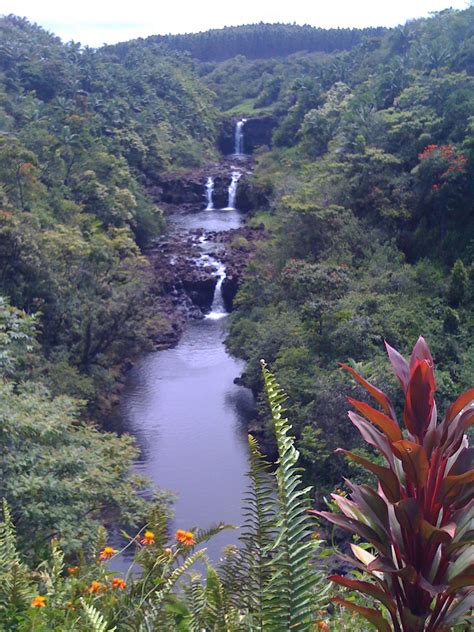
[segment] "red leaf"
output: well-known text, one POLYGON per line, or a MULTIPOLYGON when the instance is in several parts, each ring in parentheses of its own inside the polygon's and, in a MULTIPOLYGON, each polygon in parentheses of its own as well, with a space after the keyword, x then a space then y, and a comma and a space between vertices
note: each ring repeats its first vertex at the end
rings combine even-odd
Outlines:
POLYGON ((355 379, 371 394, 382 407, 386 414, 395 420, 396 418, 395 412, 393 406, 390 401, 388 397, 380 390, 372 385, 355 371, 355 370, 348 366, 344 364, 340 364, 341 367, 350 372, 355 379))
POLYGON ((347 450, 339 449, 335 451, 345 453, 345 456, 361 465, 371 472, 376 475, 379 481, 385 495, 390 502, 396 502, 400 500, 400 484, 398 479, 394 472, 390 469, 376 464, 367 459, 347 450))
POLYGON ((449 422, 453 420, 470 402, 474 401, 474 388, 472 388, 467 391, 458 397, 454 403, 449 407, 446 413, 446 418, 449 422))
POLYGON ((400 525, 410 533, 417 534, 420 528, 422 520, 422 515, 420 512, 420 508, 417 500, 413 498, 409 498, 400 501, 394 505, 394 509, 396 517, 400 525))
POLYGON ((405 393, 408 387, 410 372, 408 363, 402 355, 392 347, 385 341, 385 344, 389 359, 403 389, 405 393))
POLYGON ((383 413, 377 410, 365 403, 348 397, 348 402, 353 406, 368 419, 382 430, 392 443, 403 438, 401 430, 397 423, 392 419, 383 413))
POLYGON ((410 375, 410 381, 407 389, 403 417, 406 426, 410 433, 422 440, 430 422, 434 404, 434 398, 435 386, 433 370, 427 360, 416 360, 410 375))
POLYGON ((456 525, 451 523, 442 528, 438 528, 434 526, 425 520, 423 520, 421 524, 421 533, 424 539, 431 544, 435 545, 441 543, 445 544, 450 543, 455 534, 456 529, 456 525))
POLYGON ((356 413, 349 411, 348 415, 351 421, 359 431, 366 442, 379 450, 387 459, 390 465, 393 465, 393 458, 391 445, 387 437, 376 429, 373 425, 356 413))
POLYGON ((376 610, 360 606, 356 604, 338 597, 330 599, 335 603, 354 611, 360 614, 376 627, 379 632, 391 632, 391 627, 385 618, 376 610))
POLYGON ((396 605, 393 599, 383 590, 374 584, 364 581, 355 580, 345 577, 337 575, 332 575, 328 579, 340 585, 356 590, 377 600, 387 607, 388 611, 395 612, 396 610, 396 605))
POLYGON ((426 485, 429 469, 429 464, 426 452, 422 446, 416 443, 407 440, 403 440, 394 443, 392 446, 395 454, 401 459, 403 468, 408 480, 412 482, 416 487, 421 488, 426 485))
POLYGON ((412 351, 409 368, 411 374, 414 368, 417 361, 422 360, 426 360, 431 368, 433 368, 434 364, 432 356, 429 348, 426 342, 422 336, 420 336, 417 341, 412 351))

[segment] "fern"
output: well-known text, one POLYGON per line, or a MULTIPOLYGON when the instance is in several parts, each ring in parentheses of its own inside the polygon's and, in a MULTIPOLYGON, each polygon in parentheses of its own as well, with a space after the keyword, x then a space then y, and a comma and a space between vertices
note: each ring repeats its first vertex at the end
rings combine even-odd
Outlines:
POLYGON ((83 598, 81 598, 81 604, 86 615, 88 622, 92 627, 90 632, 113 632, 118 628, 114 627, 109 629, 109 625, 102 614, 92 605, 85 602, 83 598))
POLYGON ((317 575, 311 563, 315 549, 315 543, 311 538, 312 533, 311 520, 306 511, 310 508, 309 495, 310 488, 301 489, 301 476, 296 466, 299 454, 295 448, 293 438, 289 434, 291 427, 284 415, 283 405, 286 396, 262 360, 262 367, 266 394, 268 399, 275 430, 279 457, 276 475, 278 491, 278 503, 276 521, 278 536, 272 548, 274 556, 271 562, 272 575, 265 596, 263 629, 270 631, 280 632, 284 630, 307 631, 314 625, 314 590, 317 580, 317 575))
POLYGON ((3 520, 0 524, 0 611, 6 612, 6 617, 14 620, 17 612, 19 612, 27 606, 31 597, 32 588, 31 590, 30 571, 22 562, 16 546, 16 534, 9 507, 7 502, 3 499, 3 520))
POLYGON ((270 465, 259 452, 256 440, 249 435, 249 454, 250 468, 248 474, 251 484, 244 497, 243 515, 245 519, 239 539, 243 547, 227 547, 223 562, 218 570, 230 600, 252 623, 250 629, 261 630, 263 625, 263 595, 270 578, 271 568, 269 562, 269 551, 275 535, 275 488, 270 471, 270 465))
POLYGON ((159 590, 154 590, 147 595, 146 599, 142 600, 137 609, 138 611, 143 608, 144 616, 143 622, 140 629, 146 632, 153 631, 157 629, 164 629, 156 627, 159 623, 164 626, 164 620, 168 618, 164 608, 164 603, 166 598, 176 586, 178 582, 182 577, 197 560, 204 556, 206 549, 201 549, 186 558, 182 564, 172 572, 165 582, 164 587, 159 590))

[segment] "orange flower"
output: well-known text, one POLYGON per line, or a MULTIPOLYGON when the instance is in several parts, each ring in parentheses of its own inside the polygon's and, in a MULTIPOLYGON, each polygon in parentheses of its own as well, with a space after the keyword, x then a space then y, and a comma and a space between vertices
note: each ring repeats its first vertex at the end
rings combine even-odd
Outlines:
POLYGON ((100 551, 99 558, 101 560, 105 560, 114 556, 117 552, 116 550, 109 546, 105 546, 101 552, 100 551))
POLYGON ((123 590, 125 589, 127 585, 126 581, 119 577, 115 577, 111 579, 112 583, 112 589, 118 589, 123 590))
POLYGON ((72 567, 68 567, 67 570, 69 574, 73 574, 77 572, 79 570, 79 566, 70 566, 72 567))
POLYGON ((90 593, 97 593, 105 587, 98 581, 94 580, 93 580, 87 590, 90 593))
POLYGON ((177 541, 186 546, 190 546, 194 545, 196 541, 192 532, 187 531, 180 529, 176 531, 175 537, 177 541))
POLYGON ((42 596, 38 596, 34 597, 31 603, 31 607, 37 608, 46 607, 46 597, 42 596))
POLYGON ((155 535, 153 531, 151 531, 147 530, 146 532, 145 530, 144 536, 141 540, 141 544, 144 545, 150 545, 155 544, 155 535))
POLYGON ((330 630, 329 626, 325 621, 321 620, 317 623, 318 630, 319 629, 325 631, 323 632, 327 632, 330 630))

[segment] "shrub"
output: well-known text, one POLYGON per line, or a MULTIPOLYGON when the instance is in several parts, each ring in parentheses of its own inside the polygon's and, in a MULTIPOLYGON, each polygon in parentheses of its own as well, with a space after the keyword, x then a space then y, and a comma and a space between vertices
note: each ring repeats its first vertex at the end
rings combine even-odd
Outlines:
POLYGON ((360 613, 381 631, 412 632, 431 632, 448 630, 472 608, 474 575, 472 532, 474 512, 473 488, 474 472, 472 468, 474 450, 468 447, 466 429, 474 422, 474 389, 468 390, 449 407, 443 420, 438 422, 434 395, 436 387, 431 352, 421 336, 413 349, 410 364, 394 349, 386 344, 388 354, 405 396, 403 415, 404 430, 398 423, 393 405, 385 394, 373 386, 351 368, 343 365, 378 403, 382 411, 356 400, 348 400, 358 412, 349 412, 349 417, 367 443, 381 453, 387 465, 382 466, 353 452, 342 450, 347 457, 363 466, 378 478, 377 492, 367 485, 355 485, 348 482, 351 494, 348 498, 332 495, 341 512, 316 512, 338 526, 360 537, 372 546, 374 553, 352 544, 356 567, 369 574, 369 580, 353 579, 337 575, 331 577, 332 581, 355 590, 380 602, 392 625, 381 612, 337 597, 335 602, 360 613))

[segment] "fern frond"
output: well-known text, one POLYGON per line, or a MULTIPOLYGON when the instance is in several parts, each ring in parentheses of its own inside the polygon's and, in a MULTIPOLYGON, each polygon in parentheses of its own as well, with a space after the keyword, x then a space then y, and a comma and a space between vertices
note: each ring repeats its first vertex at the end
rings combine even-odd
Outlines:
POLYGON ((47 594, 52 594, 59 586, 63 581, 62 577, 64 569, 64 555, 57 540, 53 540, 51 543, 51 553, 47 560, 40 564, 38 570, 40 573, 42 580, 45 585, 47 594))
POLYGON ((201 549, 186 558, 182 564, 172 572, 166 580, 164 585, 160 590, 149 593, 146 599, 140 603, 138 610, 143 609, 144 615, 144 619, 140 630, 154 630, 160 619, 165 615, 163 606, 166 599, 181 578, 197 560, 201 558, 205 555, 206 549, 201 549))
POLYGON ((250 480, 250 485, 244 496, 243 514, 245 518, 240 538, 241 547, 228 547, 219 570, 219 574, 231 604, 241 612, 244 617, 252 619, 253 623, 249 629, 260 630, 263 625, 263 597, 270 577, 269 550, 275 537, 275 514, 276 506, 274 477, 270 471, 271 466, 260 453, 255 439, 249 435, 249 460, 250 468, 247 475, 250 480))
POLYGON ((229 525, 223 522, 219 522, 206 529, 192 529, 195 541, 195 546, 199 545, 206 542, 214 536, 220 533, 224 530, 231 529, 236 529, 237 527, 233 525, 229 525))
POLYGON ((201 582, 201 575, 193 573, 190 579, 190 585, 186 588, 186 593, 190 609, 190 617, 189 626, 190 632, 201 632, 204 626, 205 612, 207 603, 205 590, 201 582))
POLYGON ((88 622, 91 626, 91 632, 113 632, 117 629, 116 626, 109 628, 109 626, 103 615, 91 604, 87 604, 83 598, 81 598, 80 601, 87 618, 88 622))
POLYGON ((2 505, 3 519, 0 523, 0 610, 8 610, 14 617, 14 613, 29 605, 32 590, 31 575, 30 571, 26 565, 22 562, 16 546, 16 533, 8 504, 4 498, 2 505))
POLYGON ((311 519, 307 512, 310 507, 309 494, 310 488, 301 488, 301 475, 297 463, 299 454, 294 445, 294 439, 290 434, 291 427, 284 415, 285 411, 282 405, 286 399, 286 396, 262 360, 262 368, 266 393, 269 403, 276 436, 278 452, 278 469, 276 473, 278 494, 277 521, 278 536, 272 548, 274 556, 271 562, 272 575, 266 593, 264 608, 264 629, 269 631, 294 630, 300 632, 308 630, 314 625, 314 598, 313 593, 317 579, 317 574, 311 564, 315 549, 315 542, 311 539, 312 531, 311 519))

